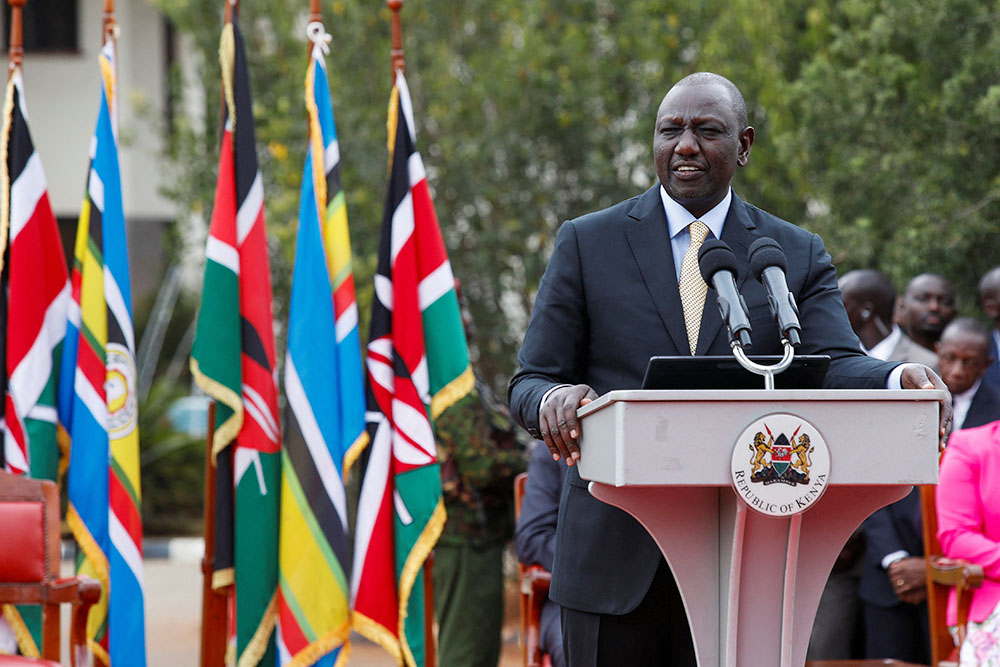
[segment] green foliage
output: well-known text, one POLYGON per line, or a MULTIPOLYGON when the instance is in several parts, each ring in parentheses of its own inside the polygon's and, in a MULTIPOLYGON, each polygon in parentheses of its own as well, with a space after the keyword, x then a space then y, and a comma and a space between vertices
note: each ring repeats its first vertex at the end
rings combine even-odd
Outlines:
MULTIPOLYGON (((997 257, 980 249, 998 248, 1000 117, 1000 28, 992 5, 971 0, 774 0, 579 1, 559 0, 409 0, 402 11, 407 74, 414 101, 418 137, 445 240, 475 324, 474 353, 481 372, 499 390, 516 367, 515 354, 559 222, 639 193, 654 182, 650 144, 656 107, 671 83, 689 72, 708 69, 726 75, 742 88, 757 135, 749 167, 738 174, 734 186, 744 198, 823 235, 841 270, 869 266, 887 271, 901 288, 907 278, 926 269, 944 273, 958 285, 962 309, 972 309, 975 280, 997 257)), ((332 34, 329 74, 338 128, 363 334, 371 301, 371 283, 386 187, 386 109, 389 87, 389 12, 381 2, 324 2, 325 28, 332 34)), ((240 20, 247 43, 269 228, 275 243, 272 259, 277 321, 283 324, 293 255, 299 180, 305 149, 303 79, 307 57, 305 0, 243 0, 240 20)), ((197 78, 204 86, 204 124, 178 114, 171 153, 178 168, 174 198, 196 217, 210 213, 217 159, 219 74, 216 56, 223 3, 155 0, 201 58, 197 78)))
POLYGON ((140 456, 142 484, 142 509, 144 532, 148 535, 198 533, 202 516, 204 484, 204 438, 196 438, 175 430, 166 415, 173 402, 187 394, 178 385, 164 380, 153 383, 147 398, 139 406, 140 456))

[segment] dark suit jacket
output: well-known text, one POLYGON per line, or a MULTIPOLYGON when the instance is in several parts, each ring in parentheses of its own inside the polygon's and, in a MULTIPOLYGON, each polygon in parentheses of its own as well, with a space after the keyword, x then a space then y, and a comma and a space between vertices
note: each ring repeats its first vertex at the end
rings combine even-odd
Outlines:
MULTIPOLYGON (((632 199, 563 224, 539 290, 519 358, 521 368, 513 378, 508 392, 513 416, 534 435, 538 437, 538 413, 541 396, 556 383, 586 383, 600 395, 615 389, 639 388, 649 356, 688 354, 688 345, 666 220, 658 185, 632 199)), ((843 308, 834 267, 819 237, 741 201, 734 194, 721 237, 735 252, 738 265, 737 283, 747 303, 753 330, 753 354, 780 354, 779 333, 768 309, 765 288, 748 274, 747 249, 755 239, 766 236, 776 239, 788 257, 787 282, 799 305, 802 330, 801 354, 829 354, 833 359, 825 381, 828 387, 883 388, 893 365, 864 356, 843 308)), ((647 591, 662 556, 651 537, 631 516, 591 497, 575 466, 568 471, 561 500, 551 598, 565 606, 593 613, 624 614, 637 607, 647 591)), ((716 290, 709 289, 696 354, 730 354, 728 336, 716 306, 716 290)))
POLYGON ((568 469, 563 463, 554 461, 547 447, 539 441, 534 448, 528 468, 528 475, 514 538, 515 551, 520 562, 540 565, 551 572, 554 564, 557 518, 562 486, 568 469))
POLYGON ((990 385, 995 389, 1000 390, 1000 350, 997 349, 996 334, 996 330, 991 330, 989 342, 989 353, 993 360, 986 372, 983 379, 985 383, 990 385))
POLYGON ((975 428, 1000 419, 1000 390, 989 384, 984 380, 974 395, 964 420, 959 429, 975 428))

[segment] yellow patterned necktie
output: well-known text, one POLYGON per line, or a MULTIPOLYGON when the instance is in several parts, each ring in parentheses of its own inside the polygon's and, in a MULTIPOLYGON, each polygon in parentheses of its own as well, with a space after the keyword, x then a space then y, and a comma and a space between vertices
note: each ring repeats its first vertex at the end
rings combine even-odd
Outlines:
POLYGON ((701 276, 698 261, 698 253, 709 232, 709 228, 702 221, 696 220, 689 225, 690 243, 682 263, 678 286, 689 344, 690 352, 693 356, 696 350, 701 320, 708 287, 701 276))

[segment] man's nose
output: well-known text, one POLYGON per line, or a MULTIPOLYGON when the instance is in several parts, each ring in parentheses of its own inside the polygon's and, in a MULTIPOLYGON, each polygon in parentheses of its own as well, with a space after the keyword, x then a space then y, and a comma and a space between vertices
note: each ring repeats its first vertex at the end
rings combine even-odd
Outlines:
POLYGON ((699 149, 696 136, 694 132, 691 128, 685 128, 679 138, 674 151, 680 154, 689 155, 698 153, 699 149))

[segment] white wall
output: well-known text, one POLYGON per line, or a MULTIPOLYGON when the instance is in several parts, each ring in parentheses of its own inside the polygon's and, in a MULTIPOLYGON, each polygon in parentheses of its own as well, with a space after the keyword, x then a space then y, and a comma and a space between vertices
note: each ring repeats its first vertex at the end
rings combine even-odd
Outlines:
MULTIPOLYGON (((24 69, 25 93, 33 138, 46 172, 52 204, 58 217, 74 217, 78 214, 84 188, 90 138, 94 130, 99 102, 99 78, 98 57, 101 45, 102 23, 102 0, 79 0, 79 22, 80 53, 74 54, 25 54, 24 69)), ((136 225, 145 221, 171 219, 173 214, 172 204, 157 193, 166 175, 160 155, 161 138, 165 121, 164 111, 167 76, 164 19, 144 0, 116 2, 116 17, 121 30, 118 47, 122 184, 125 212, 131 236, 137 232, 136 225)))

